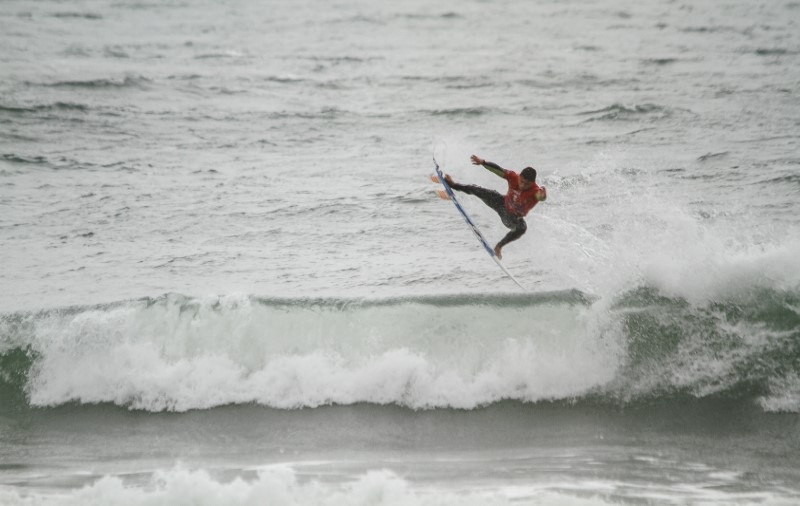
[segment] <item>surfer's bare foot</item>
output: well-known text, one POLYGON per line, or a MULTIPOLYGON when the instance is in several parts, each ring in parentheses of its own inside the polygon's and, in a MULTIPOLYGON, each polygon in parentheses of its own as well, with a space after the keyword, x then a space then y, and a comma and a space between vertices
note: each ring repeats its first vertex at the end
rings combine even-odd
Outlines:
POLYGON ((445 174, 444 178, 448 185, 453 186, 451 185, 455 184, 453 180, 449 174, 445 174))
POLYGON ((494 247, 494 252, 497 258, 502 260, 501 247, 498 245, 494 247))

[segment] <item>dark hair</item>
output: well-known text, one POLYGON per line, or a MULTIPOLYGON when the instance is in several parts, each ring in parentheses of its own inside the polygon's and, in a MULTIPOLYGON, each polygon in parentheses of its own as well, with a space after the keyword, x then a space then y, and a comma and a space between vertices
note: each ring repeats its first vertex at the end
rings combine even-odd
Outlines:
POLYGON ((537 174, 535 169, 531 167, 525 167, 527 168, 523 169, 520 175, 527 180, 533 182, 535 182, 537 174))

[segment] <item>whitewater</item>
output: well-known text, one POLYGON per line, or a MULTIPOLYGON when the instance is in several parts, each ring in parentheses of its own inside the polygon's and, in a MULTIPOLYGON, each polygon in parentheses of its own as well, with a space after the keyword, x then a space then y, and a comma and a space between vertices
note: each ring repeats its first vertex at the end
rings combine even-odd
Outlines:
POLYGON ((286 409, 355 403, 394 404, 415 409, 449 408, 470 409, 509 399, 528 402, 599 397, 611 403, 678 393, 704 396, 720 392, 742 395, 738 390, 764 392, 757 400, 768 410, 798 411, 796 392, 798 376, 789 372, 799 353, 795 339, 797 298, 763 288, 741 299, 697 308, 680 299, 672 299, 643 288, 626 295, 611 308, 577 291, 515 295, 436 296, 377 300, 347 299, 263 299, 239 296, 192 299, 177 295, 92 307, 82 307, 4 316, 1 328, 5 337, 4 368, 9 389, 35 406, 56 406, 67 403, 108 403, 150 411, 182 411, 248 403, 286 409))
MULTIPOLYGON (((275 2, 8 1, 0 5, 0 503, 5 505, 162 504, 796 504, 800 499, 800 104, 800 6, 795 2, 708 1, 699 4, 594 0, 373 3, 362 0, 275 2), (504 191, 506 182, 468 161, 473 153, 516 172, 532 164, 549 197, 527 216, 528 233, 504 249, 504 264, 529 290, 521 290, 491 261, 450 203, 439 200, 430 179, 433 153, 454 180, 504 191)), ((507 233, 494 212, 465 194, 459 200, 492 245, 507 233)))

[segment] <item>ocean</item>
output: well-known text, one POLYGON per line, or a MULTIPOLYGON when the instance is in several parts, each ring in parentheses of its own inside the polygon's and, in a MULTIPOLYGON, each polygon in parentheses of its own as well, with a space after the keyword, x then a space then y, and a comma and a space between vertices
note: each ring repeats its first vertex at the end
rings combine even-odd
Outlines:
MULTIPOLYGON (((3 0, 0 14, 0 505, 665 505, 800 504, 800 3, 793 1, 516 0, 418 1, 3 0), (515 171, 534 165, 549 197, 527 215, 528 233, 503 249, 504 264, 527 289, 523 291, 492 262, 451 204, 435 197, 433 154, 454 180, 504 191, 505 182, 469 161, 472 153, 515 171)), ((459 199, 493 245, 507 233, 497 216, 475 197, 459 199)))

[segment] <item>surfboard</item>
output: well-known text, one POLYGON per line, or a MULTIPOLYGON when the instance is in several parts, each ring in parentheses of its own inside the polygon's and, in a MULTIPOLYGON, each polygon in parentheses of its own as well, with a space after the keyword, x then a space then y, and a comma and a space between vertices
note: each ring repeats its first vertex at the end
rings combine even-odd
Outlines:
POLYGON ((518 286, 523 290, 528 291, 508 270, 502 263, 495 253, 493 249, 485 238, 480 230, 468 214, 461 205, 456 197, 454 192, 444 179, 444 175, 435 157, 433 159, 436 174, 431 176, 431 181, 441 183, 445 190, 436 190, 439 197, 444 200, 450 200, 454 205, 472 231, 474 235, 492 259, 509 278, 518 286))

